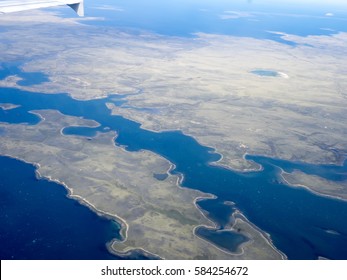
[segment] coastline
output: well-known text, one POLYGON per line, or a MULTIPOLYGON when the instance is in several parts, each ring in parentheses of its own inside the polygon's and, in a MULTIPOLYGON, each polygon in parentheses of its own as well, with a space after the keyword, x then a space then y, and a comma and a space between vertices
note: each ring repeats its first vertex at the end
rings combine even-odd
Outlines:
MULTIPOLYGON (((60 113, 58 110, 48 110, 32 110, 28 112, 35 114, 39 116, 41 121, 38 125, 42 126, 44 130, 45 129, 50 129, 46 132, 52 131, 46 135, 46 133, 43 134, 45 137, 44 143, 40 143, 47 145, 48 152, 50 146, 55 147, 54 152, 52 149, 53 155, 58 155, 58 151, 64 151, 64 148, 67 151, 72 148, 74 152, 79 152, 82 148, 84 153, 89 156, 93 150, 90 150, 92 147, 83 140, 87 136, 78 137, 66 137, 62 132, 61 127, 75 126, 80 127, 86 126, 85 122, 92 123, 91 127, 98 127, 99 123, 89 119, 85 119, 80 117, 74 117, 60 113), (76 151, 74 145, 79 141, 80 145, 76 151), (52 127, 53 123, 57 121, 57 116, 61 120, 52 127), (57 136, 62 138, 57 142, 54 141, 57 140, 57 136), (89 147, 89 151, 86 150, 82 147, 89 147), (59 127, 59 130, 55 131, 54 129, 59 127), (66 142, 71 142, 72 146, 68 143, 66 142), (47 124, 51 127, 47 128, 47 124), (67 143, 66 147, 63 143, 67 143), (71 140, 65 140, 68 138, 71 140), (82 138, 78 141, 76 140, 82 138)), ((173 178, 175 178, 175 185, 184 190, 194 190, 194 189, 183 187, 182 184, 184 180, 184 175, 179 173, 173 175, 172 172, 176 167, 175 165, 171 164, 169 160, 162 156, 160 156, 153 152, 143 149, 136 151, 127 151, 126 147, 118 145, 116 142, 118 135, 114 135, 113 131, 107 131, 109 132, 108 136, 103 133, 98 134, 92 138, 97 139, 106 137, 109 144, 116 149, 119 149, 126 153, 131 157, 136 157, 132 159, 134 160, 139 155, 153 155, 153 157, 157 157, 165 161, 168 166, 164 171, 173 178), (112 137, 108 137, 111 135, 112 133, 112 137)), ((122 242, 113 242, 113 244, 119 243, 125 244, 128 240, 129 224, 126 219, 120 220, 120 216, 114 213, 113 213, 112 217, 116 218, 115 221, 120 221, 121 227, 121 235, 123 239, 122 242)), ((101 211, 98 207, 83 196, 76 195, 72 189, 65 185, 65 187, 70 189, 69 194, 72 198, 78 199, 82 204, 84 203, 90 208, 94 208, 94 211, 101 211)), ((24 147, 26 140, 37 139, 31 137, 34 135, 34 128, 30 129, 33 134, 29 135, 28 139, 23 139, 16 137, 14 133, 20 126, 24 130, 25 125, 18 126, 14 126, 8 125, 13 128, 11 129, 12 133, 5 137, 8 139, 14 139, 19 138, 18 142, 24 141, 24 147)), ((207 153, 215 155, 218 160, 212 161, 207 160, 206 164, 207 163, 212 165, 217 162, 223 159, 223 155, 219 154, 216 148, 206 147, 203 146, 207 153)), ((206 215, 203 215, 201 209, 197 207, 196 202, 196 196, 192 201, 194 207, 201 215, 206 217, 206 215)), ((196 225, 192 231, 192 233, 196 238, 201 239, 201 237, 196 234, 197 227, 205 225, 200 223, 201 224, 196 225)), ((245 158, 250 154, 246 153, 243 155, 243 159, 247 161, 253 161, 245 158)), ((111 213, 107 211, 104 211, 100 214, 108 215, 111 213)), ((51 176, 45 175, 49 180, 54 181, 51 176)), ((54 157, 52 157, 47 154, 47 159, 50 158, 54 161, 54 157)), ((51 167, 45 166, 49 169, 45 171, 52 172, 51 167)), ((45 178, 39 171, 37 176, 45 178)), ((234 256, 236 255, 228 251, 228 255, 234 256)), ((216 224, 209 220, 214 226, 214 229, 216 229, 216 224)), ((96 164, 102 158, 98 157, 99 158, 94 158, 97 160, 96 164)), ((211 242, 208 242, 212 247, 216 245, 211 242)), ((139 246, 134 248, 135 251, 138 248, 144 248, 139 246)), ((225 253, 225 250, 222 250, 217 246, 219 250, 225 253)), ((241 246, 242 248, 246 247, 247 241, 246 244, 241 246)), ((261 170, 263 170, 263 166, 259 165, 261 170)), ((37 168, 42 167, 37 163, 37 168)), ((35 142, 33 142, 29 145, 35 145, 35 142)), ((56 181, 59 182, 64 184, 64 181, 56 181)), ((151 250, 147 250, 146 252, 150 253, 151 250)), ((31 155, 37 159, 37 156, 31 155)), ((151 176, 154 174, 151 170, 151 176)), ((65 156, 62 160, 67 159, 65 156)), ((111 247, 115 248, 116 244, 111 247)), ((212 194, 207 194, 207 197, 212 194)), ((181 132, 182 135, 186 135, 185 134, 181 132)), ((237 171, 231 170, 235 173, 237 171)), ((198 196, 201 200, 203 198, 198 196)), ((25 128, 24 132, 28 128, 25 128)), ((197 143, 200 143, 194 139, 197 143)), ((98 144, 97 146, 94 148, 98 148, 98 144)), ((154 226, 153 229, 157 229, 154 226)), ((27 146, 28 149, 30 146, 27 146)), ((127 169, 128 171, 131 169, 127 169)), ((122 252, 125 253, 126 251, 122 252)))
MULTIPOLYGON (((198 201, 212 199, 217 199, 217 196, 211 195, 214 197, 208 198, 198 198, 194 201, 196 206, 206 218, 206 219, 210 220, 213 226, 203 225, 204 224, 199 225, 194 228, 194 233, 197 237, 214 246, 220 250, 228 254, 235 256, 242 256, 245 252, 245 247, 246 247, 255 242, 250 233, 246 231, 241 232, 250 240, 241 243, 238 247, 239 252, 232 252, 215 244, 204 238, 200 236, 195 233, 198 228, 201 227, 218 230, 218 225, 206 215, 208 212, 199 207, 197 204, 198 201)), ((269 233, 265 232, 252 223, 238 210, 232 213, 232 218, 233 222, 226 226, 226 228, 219 231, 239 232, 233 228, 235 228, 238 226, 240 221, 244 223, 258 233, 274 251, 280 255, 282 259, 287 259, 286 255, 274 246, 271 239, 269 233)), ((235 204, 232 202, 228 201, 224 204, 235 204)))
MULTIPOLYGON (((51 176, 44 177, 38 170, 38 176, 41 178, 46 178, 49 180, 57 182, 64 185, 65 188, 69 189, 68 193, 72 197, 70 198, 75 198, 85 204, 90 208, 95 209, 92 211, 99 211, 100 215, 110 215, 114 218, 118 218, 119 219, 115 221, 120 221, 118 216, 119 215, 113 215, 106 211, 100 211, 97 207, 82 196, 75 195, 73 191, 63 182, 53 180, 51 176)), ((123 239, 121 243, 125 243, 128 239, 128 233, 129 225, 125 220, 121 220, 123 223, 121 229, 121 235, 123 239)), ((204 199, 214 198, 214 196, 210 194, 204 194, 208 196, 204 197, 199 196, 194 199, 193 203, 195 208, 206 218, 206 216, 196 204, 196 201, 204 199)), ((182 182, 184 178, 183 174, 174 174, 175 181, 175 185, 182 189, 190 189, 182 186, 182 182)), ((116 141, 117 135, 114 135, 112 131, 113 137, 107 137, 109 144, 128 153, 125 148, 120 146, 116 145, 116 141)), ((165 171, 168 175, 172 176, 171 171, 177 167, 165 158, 160 156, 161 159, 165 161, 168 166, 165 171)), ((50 118, 46 119, 45 116, 49 116, 48 112, 40 114, 40 112, 34 111, 30 111, 35 114, 38 114, 43 121, 50 122, 50 118)), ((152 152, 145 150, 140 150, 136 152, 129 152, 132 154, 139 154, 146 153, 151 154, 154 156, 159 156, 152 152)), ((195 233, 196 227, 200 226, 204 226, 204 224, 197 225, 193 231, 194 236, 201 239, 202 238, 195 233)), ((60 112, 56 111, 53 115, 62 115, 60 112)), ((38 169, 41 167, 39 163, 34 164, 38 169)), ((216 229, 216 224, 212 221, 208 219, 214 226, 216 229)), ((215 246, 215 243, 207 242, 212 245, 215 246)), ((229 252, 227 253, 230 255, 236 255, 229 252)), ((61 130, 59 130, 59 135, 61 135, 61 130)), ((87 120, 83 119, 83 121, 91 121, 87 120)), ((22 158, 15 158, 20 160, 22 158)), ((99 138, 96 135, 95 138, 99 138)), ((246 247, 246 244, 242 246, 246 247)), ((150 251, 146 251, 146 252, 150 253, 150 251)), ((120 242, 115 241, 119 244, 120 242)), ((83 136, 82 138, 87 138, 83 136)), ((133 249, 136 250, 137 248, 133 249)))
POLYGON ((284 176, 286 174, 291 174, 286 172, 282 169, 283 168, 277 167, 280 169, 280 173, 278 174, 281 180, 283 180, 285 184, 289 187, 296 188, 301 188, 305 189, 313 194, 317 196, 319 196, 332 199, 339 200, 344 201, 342 202, 347 202, 347 198, 345 198, 334 195, 327 194, 313 189, 312 187, 307 186, 303 184, 293 184, 288 181, 284 176))
MULTIPOLYGON (((52 179, 51 177, 42 176, 39 171, 40 167, 41 167, 39 163, 29 162, 21 158, 12 156, 7 154, 1 154, 0 156, 10 158, 24 163, 30 165, 34 167, 35 176, 37 180, 44 180, 50 182, 52 182, 64 188, 67 192, 65 196, 68 199, 72 199, 76 201, 80 204, 86 207, 95 214, 108 220, 112 220, 119 224, 121 228, 119 229, 121 229, 125 226, 127 226, 126 222, 117 216, 106 212, 96 208, 93 204, 87 201, 87 200, 80 196, 76 195, 73 194, 73 190, 66 185, 65 183, 60 181, 56 179, 52 179)), ((122 233, 120 230, 120 234, 122 235, 122 233)), ((107 242, 110 242, 114 239, 111 240, 107 242)), ((107 243, 104 244, 107 245, 107 243)))
MULTIPOLYGON (((122 251, 114 249, 114 244, 123 244, 127 241, 128 233, 127 235, 129 225, 125 220, 116 215, 101 210, 84 198, 79 195, 75 195, 72 188, 63 182, 46 176, 42 176, 39 171, 40 167, 41 167, 39 163, 29 162, 18 157, 16 157, 6 154, 2 155, 3 156, 18 160, 35 167, 35 173, 38 180, 46 180, 60 185, 66 189, 67 193, 66 197, 69 199, 73 199, 88 208, 99 216, 116 221, 120 226, 120 232, 122 239, 112 239, 105 244, 110 252, 111 253, 121 257, 125 257, 130 255, 133 253, 138 253, 145 252, 145 256, 153 257, 163 259, 160 255, 157 255, 141 247, 139 248, 132 248, 122 251)), ((196 234, 196 229, 200 227, 204 227, 212 229, 217 229, 217 224, 209 218, 206 215, 202 209, 196 204, 199 200, 214 199, 217 197, 211 194, 206 194, 207 196, 196 197, 193 204, 211 225, 205 224, 195 225, 193 232, 196 237, 206 242, 220 251, 232 256, 240 256, 244 254, 244 247, 253 242, 252 238, 248 241, 240 244, 240 252, 231 252, 222 248, 206 239, 196 234)), ((267 241, 272 248, 282 255, 282 253, 277 250, 270 241, 267 241)), ((186 189, 179 184, 179 178, 177 178, 176 187, 186 189)), ((172 163, 167 172, 173 168, 172 163)), ((262 231, 256 230, 264 237, 262 231)), ((251 224, 247 220, 247 223, 251 224)), ((232 231, 232 229, 226 229, 232 231)))
MULTIPOLYGON (((64 186, 68 191, 68 198, 72 198, 77 200, 88 207, 99 215, 114 219, 116 221, 121 224, 121 235, 124 240, 114 240, 110 243, 125 243, 127 240, 128 223, 117 215, 113 215, 107 212, 99 210, 98 208, 87 200, 80 196, 74 194, 72 189, 68 187, 65 183, 58 180, 55 180, 50 177, 42 176, 38 170, 41 167, 39 163, 34 163, 25 161, 20 158, 7 155, 6 156, 20 160, 27 163, 35 166, 37 171, 36 172, 39 179, 44 179, 58 183, 64 186)), ((213 224, 213 226, 206 226, 209 228, 216 229, 217 226, 216 223, 209 219, 205 214, 200 207, 196 204, 198 200, 213 199, 217 197, 211 194, 206 194, 207 196, 196 197, 193 203, 196 209, 197 208, 201 214, 213 224)), ((188 189, 182 186, 181 184, 184 177, 182 174, 175 174, 176 178, 176 187, 183 189, 188 189)), ((169 172, 175 169, 175 165, 171 163, 166 159, 162 157, 169 165, 166 171, 167 175, 173 175, 169 172)), ((237 254, 226 251, 205 239, 203 240, 207 242, 213 246, 215 246, 220 250, 229 254, 230 255, 241 255, 244 253, 237 254)), ((197 227, 207 225, 201 224, 195 227, 193 232, 196 237, 201 239, 202 238, 195 233, 197 227)), ((109 141, 117 148, 115 141, 117 134, 109 141)), ((115 250, 117 256, 118 253, 125 254, 128 252, 123 252, 115 250)), ((127 251, 130 253, 137 250, 137 248, 135 248, 127 251)), ((156 255, 142 248, 141 249, 149 254, 156 255)), ((266 238, 269 245, 273 246, 270 240, 266 238)), ((241 245, 242 249, 250 242, 246 242, 246 244, 241 245)), ((38 115, 44 120, 46 119, 40 114, 38 115)), ((264 232, 257 230, 264 235, 264 232)), ((124 147, 120 148, 125 151, 124 147)), ((140 153, 144 151, 139 151, 140 153)), ((155 153, 149 152, 153 154, 155 153)))

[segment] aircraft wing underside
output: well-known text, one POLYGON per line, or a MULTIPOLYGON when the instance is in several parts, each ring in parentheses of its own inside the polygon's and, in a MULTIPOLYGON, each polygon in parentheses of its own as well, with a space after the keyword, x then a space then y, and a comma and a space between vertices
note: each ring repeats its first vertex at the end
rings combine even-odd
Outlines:
POLYGON ((13 0, 3 0, 5 1, 0 1, 0 14, 3 13, 9 13, 21 11, 34 9, 51 7, 55 6, 66 5, 70 6, 79 16, 83 16, 84 14, 84 9, 83 0, 20 0, 22 1, 18 0, 17 1, 13 0))

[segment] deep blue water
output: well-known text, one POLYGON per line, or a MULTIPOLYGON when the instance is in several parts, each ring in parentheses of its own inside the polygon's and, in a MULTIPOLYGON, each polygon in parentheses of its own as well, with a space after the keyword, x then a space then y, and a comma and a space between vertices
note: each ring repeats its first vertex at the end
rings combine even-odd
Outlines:
POLYGON ((226 204, 223 200, 213 200, 210 199, 206 200, 202 200, 197 202, 198 206, 203 209, 207 212, 207 216, 217 224, 218 229, 224 229, 229 225, 233 223, 232 219, 232 215, 235 210, 235 208, 231 205, 226 204))
POLYGON ((119 225, 112 221, 99 216, 88 208, 71 199, 66 198, 67 192, 63 186, 46 180, 38 180, 35 175, 35 169, 32 165, 10 158, 0 156, 0 259, 117 259, 117 257, 109 253, 106 247, 106 243, 114 238, 120 238, 119 231, 119 225))
POLYGON ((15 75, 19 76, 22 80, 21 80, 16 83, 21 86, 30 86, 43 83, 49 81, 48 76, 40 72, 24 72, 18 67, 24 63, 20 62, 22 63, 11 62, 13 63, 0 63, 0 80, 4 79, 5 78, 10 75, 15 75))
POLYGON ((203 227, 199 227, 196 231, 196 233, 203 237, 211 242, 211 240, 214 244, 223 249, 227 249, 229 251, 234 252, 238 252, 239 245, 243 243, 243 242, 250 241, 248 240, 250 239, 243 235, 232 231, 211 229, 203 227))
MULTIPOLYGON (((157 133, 140 128, 140 124, 111 114, 105 103, 113 101, 115 97, 111 96, 103 99, 84 101, 75 100, 64 94, 51 95, 25 92, 15 89, 1 88, 0 93, 0 103, 10 103, 22 106, 9 111, 10 121, 14 123, 24 122, 33 125, 40 121, 29 112, 30 110, 55 109, 67 115, 92 119, 100 123, 100 127, 94 128, 87 128, 87 134, 82 129, 69 131, 81 135, 85 134, 89 137, 92 130, 103 132, 105 128, 117 132, 116 144, 124 146, 128 151, 149 150, 166 158, 176 165, 176 169, 171 173, 184 175, 183 185, 190 188, 196 189, 216 195, 217 199, 206 202, 199 202, 199 206, 209 212, 209 216, 215 220, 221 230, 228 223, 230 214, 237 208, 252 222, 263 230, 269 233, 276 247, 286 254, 291 259, 315 259, 320 256, 333 259, 347 259, 347 202, 316 195, 305 189, 288 187, 278 177, 279 167, 289 171, 294 169, 298 169, 309 174, 316 174, 332 180, 347 180, 347 166, 312 165, 257 156, 248 156, 247 159, 255 161, 264 166, 262 171, 241 173, 208 164, 221 158, 219 154, 214 153, 213 149, 202 146, 194 139, 184 135, 178 131, 172 131, 157 133), (236 205, 224 205, 226 201, 233 201, 236 205)), ((219 245, 225 244, 225 248, 233 249, 229 245, 244 241, 242 233, 229 233, 221 231, 201 230, 197 232, 219 245)), ((1 114, 0 121, 8 121, 6 114, 1 114)))
MULTIPOLYGON (((28 111, 42 109, 56 109, 67 115, 82 117, 95 120, 102 125, 96 128, 84 127, 70 127, 63 130, 64 134, 84 136, 90 138, 101 132, 112 130, 119 134, 116 144, 125 146, 130 151, 145 149, 152 151, 165 157, 175 164, 176 168, 173 173, 184 175, 183 185, 215 194, 218 198, 214 200, 201 201, 197 203, 219 227, 215 230, 199 228, 196 233, 220 246, 236 252, 238 245, 246 240, 242 234, 223 230, 233 222, 230 218, 235 209, 242 211, 253 223, 270 234, 276 246, 292 259, 311 259, 320 256, 336 259, 347 259, 347 230, 344 222, 347 217, 346 203, 336 200, 315 195, 306 190, 290 188, 282 183, 278 178, 279 167, 288 172, 298 169, 306 173, 337 181, 346 180, 347 166, 315 165, 249 155, 245 157, 262 165, 264 169, 259 172, 240 173, 208 165, 221 157, 211 149, 200 145, 193 139, 177 131, 155 133, 141 129, 139 124, 125 119, 119 116, 111 116, 104 102, 112 102, 118 106, 128 106, 122 96, 90 101, 76 101, 65 95, 49 95, 26 93, 11 89, 0 89, 0 102, 17 104, 22 106, 11 110, 0 110, 0 122, 37 124, 41 119, 28 111), (225 204, 226 201, 233 201, 234 205, 225 204)), ((310 6, 285 2, 266 4, 265 1, 184 0, 170 1, 143 0, 113 1, 101 0, 97 2, 86 0, 86 14, 93 17, 101 16, 104 20, 82 21, 92 25, 105 25, 124 29, 135 33, 146 30, 169 36, 192 37, 197 32, 221 34, 272 40, 292 46, 297 44, 284 40, 281 35, 268 32, 273 31, 303 36, 314 35, 330 35, 347 30, 346 9, 326 4, 310 6), (325 13, 333 13, 328 17, 325 13)), ((39 84, 48 80, 47 76, 39 72, 26 73, 21 71, 21 63, 2 63, 0 69, 0 80, 12 74, 23 78, 18 84, 24 86, 39 84)), ((63 192, 60 200, 51 203, 59 205, 69 201, 63 192)), ((25 169, 24 164, 7 163, 15 170, 25 169)), ((105 235, 96 240, 97 244, 104 244, 110 237, 105 235)), ((62 245, 72 243, 78 246, 85 246, 75 240, 77 235, 62 245)), ((275 73, 257 71, 258 75, 274 75, 275 73)), ((159 180, 165 178, 166 174, 153 174, 159 180)), ((94 257, 91 255, 85 258, 103 258, 104 252, 94 257)), ((15 258, 26 258, 23 251, 15 258)), ((23 210, 19 207, 12 207, 12 212, 23 210)), ((9 173, 3 170, 1 178, 5 178, 9 173)), ((73 12, 66 8, 65 13, 71 16, 73 12)), ((47 231, 45 236, 50 237, 53 233, 47 231)), ((0 136, 7 132, 0 128, 0 136)), ((34 220, 39 214, 29 216, 34 220)), ((37 179, 29 187, 36 185, 37 179)), ((67 211, 80 211, 75 209, 67 211)), ((57 254, 63 258, 68 257, 57 254)))
MULTIPOLYGON (((198 32, 239 36, 274 40, 278 42, 294 46, 295 43, 285 40, 279 35, 268 31, 282 32, 301 36, 316 35, 328 35, 335 34, 341 31, 347 31, 347 10, 327 3, 321 5, 289 4, 283 2, 270 4, 265 1, 227 1, 223 0, 209 1, 196 0, 180 1, 132 0, 124 1, 120 0, 95 2, 86 0, 86 14, 93 17, 101 17, 103 20, 82 21, 92 25, 106 25, 121 28, 132 29, 134 33, 143 30, 148 30, 159 34, 172 36, 189 37, 198 32), (238 15, 238 18, 225 19, 225 15, 238 15), (326 13, 333 13, 335 16, 326 16, 326 13)), ((70 17, 72 12, 68 12, 70 17)))

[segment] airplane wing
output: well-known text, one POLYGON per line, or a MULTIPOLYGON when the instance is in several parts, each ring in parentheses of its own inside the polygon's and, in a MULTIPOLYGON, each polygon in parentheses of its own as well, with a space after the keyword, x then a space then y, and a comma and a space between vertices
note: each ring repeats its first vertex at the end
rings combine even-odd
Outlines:
POLYGON ((63 5, 67 5, 71 7, 79 16, 83 16, 84 14, 84 9, 83 0, 16 0, 18 1, 12 0, 6 0, 2 1, 0 0, 0 14, 5 13, 9 13, 27 10, 34 9, 50 7, 63 5))

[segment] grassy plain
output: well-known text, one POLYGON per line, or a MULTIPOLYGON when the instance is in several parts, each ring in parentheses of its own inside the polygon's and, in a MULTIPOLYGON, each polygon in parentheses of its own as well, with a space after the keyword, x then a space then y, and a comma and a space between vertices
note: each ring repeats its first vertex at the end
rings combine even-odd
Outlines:
MULTIPOLYGON (((19 76, 10 76, 0 82, 0 87, 13 87, 50 94, 66 92, 75 98, 84 100, 103 97, 111 93, 128 94, 126 106, 120 107, 108 104, 114 113, 138 121, 145 128, 156 131, 180 129, 206 146, 214 147, 223 157, 217 164, 240 170, 257 167, 243 158, 246 153, 306 162, 341 164, 347 153, 347 105, 346 80, 347 34, 341 33, 331 36, 317 36, 301 37, 283 34, 286 39, 299 44, 295 47, 267 40, 198 33, 194 38, 174 38, 143 32, 136 35, 115 28, 84 25, 82 20, 63 19, 53 14, 31 13, 0 16, 0 26, 6 27, 1 32, 0 50, 3 61, 27 61, 20 67, 27 72, 44 72, 51 81, 28 87, 18 85, 19 76), (260 77, 250 72, 255 69, 266 69, 283 73, 278 77, 260 77)), ((56 118, 54 123, 48 119, 36 127, 19 126, 7 128, 9 133, 1 136, 1 152, 38 164, 40 175, 64 182, 72 191, 72 195, 95 206, 98 210, 116 215, 127 224, 127 240, 123 243, 113 243, 112 248, 121 251, 142 247, 151 252, 169 258, 191 257, 234 258, 211 246, 206 256, 200 251, 206 246, 206 242, 196 238, 193 233, 194 226, 207 222, 196 209, 193 202, 196 197, 207 195, 175 187, 177 178, 171 176, 163 181, 154 180, 151 174, 164 172, 170 164, 147 152, 127 153, 111 145, 111 134, 103 134, 89 142, 82 138, 60 136, 47 126, 48 122, 57 129, 76 122, 51 112, 42 113, 48 118, 56 118), (181 251, 171 249, 178 240, 182 244, 181 251), (162 233, 169 234, 169 242, 164 242, 162 233), (144 233, 146 244, 137 237, 144 233), (173 209, 175 212, 166 212, 162 209, 173 209), (91 178, 90 169, 96 172, 91 178), (164 253, 170 249, 170 256, 164 253)), ((294 172, 288 182, 302 182, 314 191, 338 197, 347 192, 345 182, 326 184, 320 180, 294 172)), ((259 231, 252 231, 252 239, 260 241, 245 247, 245 254, 237 258, 265 258, 280 257, 269 246, 255 254, 262 238, 259 231)))
POLYGON ((141 250, 168 259, 274 259, 282 257, 273 247, 266 236, 252 226, 246 219, 237 221, 229 230, 241 230, 251 241, 242 245, 242 253, 233 254, 220 250, 210 243, 197 237, 194 233, 196 227, 202 225, 214 227, 213 223, 205 217, 195 204, 196 199, 212 198, 212 196, 198 191, 182 188, 177 184, 179 177, 170 175, 164 180, 158 180, 154 178, 154 173, 165 173, 172 167, 168 161, 148 151, 128 152, 122 148, 114 145, 114 133, 110 132, 100 134, 93 138, 73 136, 65 136, 60 132, 64 126, 94 126, 96 122, 62 115, 56 111, 36 111, 44 120, 36 126, 0 124, 3 131, 0 144, 1 154, 17 158, 37 165, 38 176, 62 183, 69 191, 69 196, 78 200, 100 214, 114 218, 123 225, 122 232, 124 240, 120 241, 114 240, 110 248, 120 254, 125 254, 131 250, 141 250))

